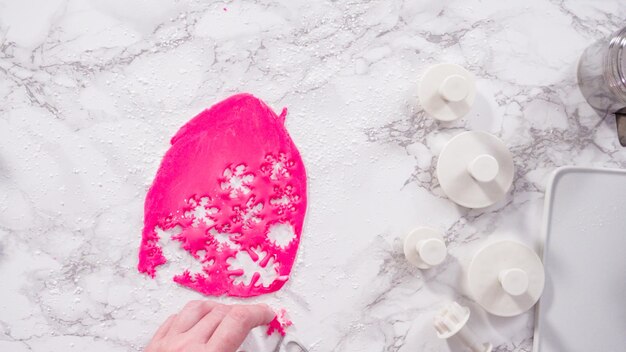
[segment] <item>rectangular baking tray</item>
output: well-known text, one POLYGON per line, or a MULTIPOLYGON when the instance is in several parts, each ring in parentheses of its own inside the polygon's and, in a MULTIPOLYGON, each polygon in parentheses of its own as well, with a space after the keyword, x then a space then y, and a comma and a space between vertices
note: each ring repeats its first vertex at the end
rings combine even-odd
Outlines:
POLYGON ((557 170, 553 175, 546 191, 543 232, 544 236, 543 259, 546 271, 546 283, 544 292, 537 308, 534 339, 534 352, 626 352, 626 171, 615 169, 598 169, 566 167, 557 170))

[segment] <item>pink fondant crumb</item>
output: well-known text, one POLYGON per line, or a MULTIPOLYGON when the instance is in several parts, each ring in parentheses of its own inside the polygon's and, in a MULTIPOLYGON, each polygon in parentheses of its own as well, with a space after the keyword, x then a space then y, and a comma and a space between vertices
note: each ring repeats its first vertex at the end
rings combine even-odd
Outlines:
POLYGON ((294 324, 292 322, 287 316, 286 309, 282 308, 276 311, 276 316, 268 325, 267 335, 269 336, 273 334, 274 332, 278 332, 280 335, 285 336, 287 328, 294 324))

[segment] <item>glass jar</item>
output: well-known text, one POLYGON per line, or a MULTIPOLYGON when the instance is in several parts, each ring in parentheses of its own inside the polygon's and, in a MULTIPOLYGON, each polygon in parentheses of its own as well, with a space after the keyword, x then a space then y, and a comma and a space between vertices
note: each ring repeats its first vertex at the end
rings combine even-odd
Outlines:
POLYGON ((626 147, 626 27, 609 36, 594 43, 583 52, 578 65, 578 84, 583 95, 589 104, 602 116, 616 114, 618 135, 621 145, 626 147))

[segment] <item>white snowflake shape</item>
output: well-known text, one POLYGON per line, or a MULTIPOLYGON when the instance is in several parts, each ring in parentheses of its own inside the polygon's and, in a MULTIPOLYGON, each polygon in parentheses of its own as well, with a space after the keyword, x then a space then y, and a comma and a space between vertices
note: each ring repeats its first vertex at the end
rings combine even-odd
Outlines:
POLYGON ((188 202, 192 208, 192 209, 184 213, 184 217, 188 219, 192 219, 192 227, 198 227, 202 221, 206 226, 214 226, 214 221, 210 216, 216 214, 219 210, 218 208, 210 206, 209 203, 210 199, 207 197, 202 197, 199 202, 193 198, 189 199, 188 202))
POLYGON ((279 215, 283 215, 286 211, 295 212, 296 210, 297 204, 300 200, 300 196, 296 192, 295 188, 291 185, 287 185, 284 189, 278 189, 274 195, 274 197, 270 198, 269 203, 273 206, 277 208, 279 215))
POLYGON ((252 182, 255 176, 251 173, 246 173, 246 165, 241 164, 234 167, 229 167, 224 170, 223 175, 224 179, 220 185, 222 190, 229 191, 230 198, 235 198, 239 195, 245 195, 251 192, 251 188, 249 186, 252 182))
POLYGON ((236 214, 237 220, 242 222, 243 227, 250 228, 256 224, 261 223, 262 218, 260 214, 263 208, 263 203, 259 202, 255 204, 255 198, 253 195, 246 203, 245 207, 235 206, 233 209, 236 214))
POLYGON ((287 178, 292 177, 288 169, 294 167, 294 162, 287 157, 284 153, 280 153, 277 157, 271 154, 267 155, 265 159, 267 161, 262 166, 263 171, 270 174, 270 180, 277 180, 280 178, 287 178))
POLYGON ((220 244, 228 247, 232 249, 237 249, 237 250, 241 247, 236 243, 231 240, 231 236, 234 237, 240 236, 240 234, 236 233, 233 234, 225 232, 220 232, 215 229, 215 228, 211 228, 213 229, 209 230, 209 234, 220 244))
POLYGON ((258 247, 255 248, 251 248, 247 251, 243 250, 238 252, 234 258, 230 258, 226 261, 229 265, 229 269, 235 271, 242 270, 243 274, 234 278, 234 284, 242 284, 248 286, 258 286, 269 287, 279 276, 278 272, 279 264, 273 257, 266 258, 269 254, 258 247), (250 255, 249 251, 254 252, 254 258, 250 255))

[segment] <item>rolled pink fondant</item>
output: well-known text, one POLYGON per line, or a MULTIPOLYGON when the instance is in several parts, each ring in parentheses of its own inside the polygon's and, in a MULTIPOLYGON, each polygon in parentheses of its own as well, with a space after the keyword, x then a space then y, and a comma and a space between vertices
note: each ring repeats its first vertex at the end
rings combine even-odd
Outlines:
POLYGON ((281 288, 288 279, 296 256, 306 210, 306 173, 300 154, 284 126, 286 108, 278 116, 262 101, 249 94, 237 94, 200 113, 181 128, 171 140, 171 146, 164 157, 145 199, 144 225, 139 253, 138 271, 155 277, 157 268, 168 260, 163 253, 157 229, 167 230, 179 227, 183 231, 172 236, 173 244, 180 245, 202 264, 202 272, 185 271, 173 277, 175 282, 207 295, 254 296, 275 291, 281 288), (259 271, 249 272, 232 264, 235 258, 244 258, 255 265, 259 271), (249 283, 241 280, 244 274, 249 277, 249 283))

